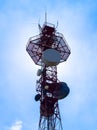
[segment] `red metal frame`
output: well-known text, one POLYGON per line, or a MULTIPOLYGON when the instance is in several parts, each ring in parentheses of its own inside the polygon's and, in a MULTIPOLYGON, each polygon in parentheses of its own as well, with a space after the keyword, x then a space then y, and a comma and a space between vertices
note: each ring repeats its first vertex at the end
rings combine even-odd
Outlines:
POLYGON ((35 37, 31 37, 28 42, 26 49, 29 54, 34 62, 35 62, 35 64, 42 66, 44 65, 41 60, 42 59, 42 55, 43 51, 44 51, 49 48, 55 49, 56 50, 60 53, 61 57, 60 63, 61 62, 62 62, 66 61, 70 54, 70 49, 65 39, 61 33, 55 32, 51 35, 47 35, 43 33, 43 34, 41 33, 35 37))
POLYGON ((61 120, 59 108, 58 103, 58 99, 54 97, 53 92, 58 89, 60 81, 57 79, 57 66, 49 66, 47 67, 42 61, 42 56, 43 52, 47 49, 53 49, 57 50, 60 54, 61 56, 60 63, 66 61, 70 54, 70 49, 65 39, 61 33, 56 32, 55 26, 47 23, 45 23, 42 29, 40 26, 40 34, 34 37, 32 37, 30 38, 26 47, 26 49, 28 53, 32 59, 35 63, 36 64, 41 66, 41 69, 42 73, 39 80, 37 82, 36 86, 37 86, 36 90, 40 96, 40 114, 39 129, 37 130, 63 130, 61 120))

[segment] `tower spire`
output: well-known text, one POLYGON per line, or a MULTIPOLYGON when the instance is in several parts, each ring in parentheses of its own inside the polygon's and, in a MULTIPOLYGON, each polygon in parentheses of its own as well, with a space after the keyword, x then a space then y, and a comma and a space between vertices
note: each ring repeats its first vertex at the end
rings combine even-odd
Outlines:
POLYGON ((47 11, 45 9, 45 23, 47 23, 47 11))

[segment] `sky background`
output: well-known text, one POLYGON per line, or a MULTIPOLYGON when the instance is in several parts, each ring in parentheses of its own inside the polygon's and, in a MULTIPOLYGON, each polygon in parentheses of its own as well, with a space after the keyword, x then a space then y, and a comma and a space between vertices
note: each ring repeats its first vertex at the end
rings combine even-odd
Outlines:
POLYGON ((44 18, 45 10, 47 11, 48 22, 52 23, 56 25, 58 20, 58 26, 57 31, 63 34, 67 41, 71 49, 71 54, 67 61, 58 65, 58 79, 67 83, 70 88, 70 93, 68 97, 63 100, 59 101, 60 111, 64 130, 97 130, 97 0, 0 0, 0 130, 38 130, 39 114, 39 102, 34 102, 34 97, 36 93, 35 89, 36 81, 39 77, 36 76, 37 69, 41 68, 34 63, 26 51, 26 45, 29 37, 39 34, 38 25, 39 24, 42 26, 44 22, 44 18))

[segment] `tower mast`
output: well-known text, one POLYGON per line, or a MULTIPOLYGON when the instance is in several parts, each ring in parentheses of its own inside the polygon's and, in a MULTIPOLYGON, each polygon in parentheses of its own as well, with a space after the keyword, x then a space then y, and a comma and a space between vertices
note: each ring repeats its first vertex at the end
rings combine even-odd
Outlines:
POLYGON ((41 70, 40 68, 37 72, 37 76, 39 76, 39 78, 36 83, 36 90, 38 94, 35 96, 35 100, 38 101, 40 101, 40 113, 39 126, 38 130, 63 130, 61 120, 60 112, 59 108, 58 101, 66 97, 69 93, 69 88, 65 82, 60 82, 57 77, 57 65, 62 62, 66 61, 70 54, 70 50, 68 45, 65 39, 62 34, 57 32, 54 25, 52 24, 48 24, 46 18, 46 13, 45 16, 45 22, 43 26, 39 35, 30 38, 26 47, 27 52, 35 63, 37 65, 41 66, 41 70))

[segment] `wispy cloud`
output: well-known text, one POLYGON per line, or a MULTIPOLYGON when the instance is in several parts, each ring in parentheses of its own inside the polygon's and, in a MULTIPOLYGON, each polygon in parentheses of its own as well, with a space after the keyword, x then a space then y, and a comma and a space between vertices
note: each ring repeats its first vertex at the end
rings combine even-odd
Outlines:
POLYGON ((23 122, 21 121, 17 121, 8 129, 11 130, 22 130, 22 128, 23 122))

